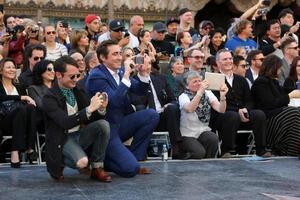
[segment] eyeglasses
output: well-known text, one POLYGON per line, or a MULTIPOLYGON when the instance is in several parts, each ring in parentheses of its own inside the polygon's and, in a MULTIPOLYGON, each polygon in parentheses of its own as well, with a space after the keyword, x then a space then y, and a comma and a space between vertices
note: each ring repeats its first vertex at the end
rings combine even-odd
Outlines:
POLYGON ((54 68, 52 67, 47 67, 47 71, 50 72, 54 72, 54 68))
POLYGON ((262 63, 264 60, 264 58, 259 58, 257 59, 253 59, 256 60, 260 60, 262 63))
POLYGON ((76 79, 80 79, 78 78, 82 75, 80 74, 75 74, 69 77, 71 78, 69 79, 74 80, 76 77, 76 79))
POLYGON ((34 61, 43 60, 45 58, 43 57, 34 57, 33 59, 34 61))
POLYGON ((240 64, 239 66, 243 68, 248 69, 250 67, 246 64, 240 64))
POLYGON ((56 33, 56 31, 49 31, 45 33, 48 35, 52 34, 55 35, 56 33))
POLYGON ((190 58, 193 58, 197 60, 204 59, 204 56, 190 56, 190 58))

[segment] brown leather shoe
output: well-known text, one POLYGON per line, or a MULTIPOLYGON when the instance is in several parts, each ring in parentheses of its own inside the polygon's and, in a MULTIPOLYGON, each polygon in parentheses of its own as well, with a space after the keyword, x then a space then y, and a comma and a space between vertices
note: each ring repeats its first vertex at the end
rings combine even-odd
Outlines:
POLYGON ((138 173, 141 175, 151 174, 152 173, 150 169, 148 168, 140 167, 142 168, 140 168, 138 173))
POLYGON ((93 168, 91 171, 91 173, 90 178, 96 180, 103 182, 111 182, 112 180, 111 176, 110 176, 101 168, 93 168))
POLYGON ((80 174, 89 175, 91 175, 91 170, 89 166, 78 170, 80 174))

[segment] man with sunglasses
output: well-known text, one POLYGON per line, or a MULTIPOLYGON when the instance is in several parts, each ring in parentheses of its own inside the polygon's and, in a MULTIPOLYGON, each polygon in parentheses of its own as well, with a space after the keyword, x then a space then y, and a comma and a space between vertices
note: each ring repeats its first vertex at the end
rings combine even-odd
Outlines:
POLYGON ((114 40, 118 42, 118 43, 122 48, 128 44, 130 39, 130 37, 128 34, 125 38, 123 32, 125 31, 125 27, 122 21, 118 20, 112 20, 109 24, 109 31, 101 35, 98 39, 98 44, 100 44, 104 41, 109 40, 114 40))
POLYGON ((249 68, 244 57, 239 55, 235 55, 233 58, 233 73, 243 77, 245 77, 246 73, 246 70, 249 68))
POLYGON ((44 59, 46 54, 46 47, 40 44, 36 44, 38 45, 29 45, 26 47, 24 53, 25 51, 24 66, 23 71, 18 78, 19 82, 26 88, 33 84, 33 76, 32 72, 35 65, 35 64, 44 59))
POLYGON ((246 72, 245 76, 249 84, 250 90, 255 80, 258 78, 259 74, 264 58, 264 56, 261 50, 254 50, 250 52, 249 52, 247 57, 247 61, 250 65, 250 68, 247 69, 246 72))
POLYGON ((192 35, 194 36, 192 37, 194 45, 195 43, 200 42, 203 37, 203 36, 208 35, 211 30, 214 30, 214 26, 213 22, 212 22, 208 20, 204 20, 200 22, 199 27, 199 34, 192 35))
POLYGON ((145 160, 146 152, 152 133, 158 124, 159 118, 158 113, 153 109, 147 109, 134 112, 129 95, 129 93, 140 95, 146 95, 150 86, 149 82, 150 80, 149 75, 151 70, 150 57, 145 54, 143 58, 144 64, 135 65, 130 57, 124 61, 124 67, 121 68, 122 57, 121 48, 116 41, 108 40, 100 44, 96 51, 101 64, 92 70, 87 80, 86 88, 91 97, 98 92, 106 92, 110 101, 108 107, 107 118, 111 126, 111 135, 107 150, 105 162, 105 167, 119 175, 125 177, 132 177, 138 174, 146 174, 151 173, 149 169, 141 167, 138 161, 145 160), (136 70, 140 75, 140 80, 133 79, 129 76, 136 70), (125 147, 123 143, 132 137, 133 139, 129 148, 125 147))
POLYGON ((103 169, 103 164, 106 149, 110 135, 110 130, 108 122, 102 119, 106 112, 106 107, 108 103, 108 99, 106 94, 97 92, 90 100, 82 89, 77 87, 76 84, 80 76, 78 65, 74 59, 68 56, 63 56, 56 60, 54 64, 57 81, 53 86, 46 94, 43 99, 43 105, 48 105, 43 107, 45 115, 46 131, 46 158, 47 170, 54 179, 60 181, 64 179, 63 172, 63 167, 66 166, 80 170, 85 169, 88 173, 91 165, 90 178, 102 182, 110 182, 111 178, 103 169), (85 151, 89 148, 89 159, 85 151))
POLYGON ((283 86, 283 84, 286 78, 289 77, 290 71, 290 66, 292 62, 295 57, 299 56, 299 49, 298 44, 294 38, 293 37, 289 37, 283 41, 281 45, 281 47, 283 54, 284 58, 283 56, 282 63, 281 72, 279 75, 278 80, 281 86, 283 86))

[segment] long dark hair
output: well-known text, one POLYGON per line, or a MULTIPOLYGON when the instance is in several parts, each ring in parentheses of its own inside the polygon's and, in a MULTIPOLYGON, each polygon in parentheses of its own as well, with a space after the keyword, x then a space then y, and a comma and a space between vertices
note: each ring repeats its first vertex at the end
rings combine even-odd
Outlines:
POLYGON ((298 81, 297 72, 296 70, 298 61, 300 61, 300 56, 298 56, 294 58, 291 64, 291 67, 289 77, 296 82, 298 81))
POLYGON ((40 62, 36 63, 34 67, 33 68, 33 84, 36 85, 43 85, 43 79, 42 75, 47 69, 47 67, 49 64, 53 64, 53 62, 49 60, 41 60, 40 62))
POLYGON ((278 73, 277 73, 279 69, 280 69, 282 65, 282 61, 278 56, 274 55, 269 55, 267 56, 266 56, 262 64, 261 69, 259 74, 260 76, 264 76, 270 78, 270 79, 274 79, 278 78, 278 73))

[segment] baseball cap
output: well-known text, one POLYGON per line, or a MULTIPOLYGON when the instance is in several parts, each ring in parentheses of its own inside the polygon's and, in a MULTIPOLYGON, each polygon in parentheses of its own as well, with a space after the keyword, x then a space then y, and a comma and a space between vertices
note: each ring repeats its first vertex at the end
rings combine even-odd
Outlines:
POLYGON ((125 27, 122 21, 118 20, 113 20, 109 23, 109 27, 111 31, 123 31, 125 27))
POLYGON ((153 24, 153 30, 158 32, 162 32, 167 31, 166 29, 166 25, 164 23, 160 22, 157 22, 153 24))
POLYGON ((169 18, 166 22, 166 26, 167 26, 172 23, 177 23, 178 24, 181 22, 177 19, 178 18, 173 17, 169 18))
POLYGON ((205 20, 201 21, 201 22, 199 26, 201 28, 203 28, 207 26, 208 25, 212 26, 210 27, 214 27, 214 26, 213 22, 212 22, 208 20, 205 20))
POLYGON ((90 14, 86 16, 85 19, 85 23, 86 25, 89 24, 96 19, 99 19, 100 17, 96 15, 92 14, 90 14))

